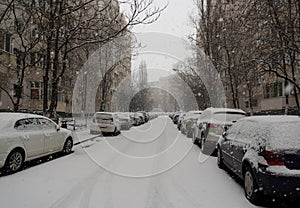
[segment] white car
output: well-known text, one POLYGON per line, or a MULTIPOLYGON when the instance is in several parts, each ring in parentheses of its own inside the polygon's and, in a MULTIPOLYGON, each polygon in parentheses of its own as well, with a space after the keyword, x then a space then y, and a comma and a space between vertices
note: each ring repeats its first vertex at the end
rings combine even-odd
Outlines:
POLYGON ((238 109, 224 108, 214 108, 210 107, 210 108, 205 109, 199 117, 196 123, 193 128, 193 132, 192 135, 194 143, 199 145, 203 153, 210 155, 216 155, 216 148, 217 142, 224 131, 224 129, 230 128, 233 123, 242 118, 246 117, 246 113, 242 110, 238 109))
POLYGON ((203 111, 191 111, 187 112, 183 119, 181 123, 181 129, 180 129, 182 134, 186 134, 188 138, 191 138, 193 134, 193 128, 196 123, 198 118, 199 118, 203 111))
POLYGON ((18 113, 0 113, 0 168, 4 168, 7 173, 13 173, 21 169, 24 162, 58 152, 71 153, 73 145, 73 141, 72 132, 66 129, 61 128, 54 122, 46 117, 32 114, 18 113))
POLYGON ((96 112, 93 117, 92 120, 92 122, 90 126, 90 132, 91 134, 100 133, 104 136, 109 133, 115 136, 119 134, 120 134, 121 127, 121 123, 116 113, 108 112, 96 112))
POLYGON ((128 112, 127 113, 125 112, 118 112, 117 114, 119 118, 121 125, 121 130, 129 130, 132 126, 132 124, 130 116, 128 112))

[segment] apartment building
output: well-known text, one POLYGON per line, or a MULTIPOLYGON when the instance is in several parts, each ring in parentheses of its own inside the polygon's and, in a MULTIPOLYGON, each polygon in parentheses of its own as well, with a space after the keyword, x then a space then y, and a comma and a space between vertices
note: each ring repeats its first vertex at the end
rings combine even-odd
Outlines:
MULTIPOLYGON (((63 57, 63 53, 59 53, 59 58, 55 57, 54 46, 50 52, 50 56, 46 56, 47 53, 46 48, 47 40, 46 35, 52 31, 41 32, 44 24, 51 24, 44 19, 39 12, 43 11, 47 11, 47 4, 43 1, 34 1, 34 4, 30 4, 30 8, 36 12, 31 14, 31 18, 25 27, 29 28, 25 32, 21 32, 23 24, 22 19, 26 20, 27 16, 23 14, 22 8, 16 8, 16 17, 12 16, 8 16, 0 25, 0 110, 4 110, 13 109, 16 101, 16 87, 22 77, 21 97, 19 103, 19 110, 42 113, 45 104, 44 101, 46 95, 48 99, 47 108, 51 103, 54 64, 58 64, 59 73, 63 70, 62 76, 57 74, 58 81, 57 103, 55 109, 56 113, 69 116, 72 112, 72 99, 74 86, 77 78, 78 72, 88 58, 88 57, 81 58, 81 63, 78 62, 76 53, 82 53, 81 49, 68 54, 68 57, 63 57), (47 75, 48 80, 47 91, 44 92, 45 86, 44 82, 47 75), (46 73, 46 64, 50 65, 49 72, 46 73), (40 8, 35 11, 33 7, 40 8), (23 15, 18 16, 18 12, 23 15), (25 53, 26 58, 22 57, 25 53)), ((105 1, 100 1, 95 5, 85 6, 85 17, 80 19, 93 17, 94 13, 98 5, 100 14, 95 19, 95 21, 90 20, 90 24, 96 25, 101 23, 100 20, 107 21, 103 23, 109 25, 116 22, 116 31, 123 25, 125 25, 124 19, 119 12, 119 6, 118 1, 105 1), (113 22, 108 21, 111 18, 118 18, 113 22), (104 6, 106 9, 102 10, 104 6)), ((111 73, 112 88, 125 76, 130 72, 130 65, 131 59, 129 58, 114 69, 111 73), (120 67, 123 65, 127 67, 120 67)), ((100 47, 96 46, 88 46, 83 49, 91 54, 100 47)), ((74 20, 70 20, 62 25, 61 29, 77 24, 74 20)), ((104 36, 105 31, 99 31, 94 35, 104 36)), ((131 43, 129 43, 127 52, 131 54, 131 43)))
MULTIPOLYGON (((294 86, 283 77, 285 76, 292 78, 292 66, 286 54, 284 63, 279 61, 283 58, 277 53, 279 50, 275 42, 270 42, 270 40, 276 39, 278 35, 278 27, 274 27, 274 22, 271 21, 270 9, 266 8, 264 2, 258 1, 214 0, 211 5, 211 23, 213 30, 211 31, 213 35, 210 49, 204 48, 209 54, 219 73, 223 83, 226 95, 226 107, 238 107, 250 114, 282 114, 287 112, 291 114, 295 112, 297 104, 294 86), (276 71, 281 73, 282 77, 276 76, 276 71)), ((279 2, 276 6, 278 13, 279 21, 288 23, 281 19, 286 18, 285 4, 279 2)), ((205 38, 201 37, 199 32, 198 38, 199 46, 205 45, 205 38)), ((298 84, 300 76, 299 70, 294 70, 294 78, 298 84)), ((291 14, 295 13, 292 9, 291 14)), ((288 28, 286 32, 288 36, 288 28)))

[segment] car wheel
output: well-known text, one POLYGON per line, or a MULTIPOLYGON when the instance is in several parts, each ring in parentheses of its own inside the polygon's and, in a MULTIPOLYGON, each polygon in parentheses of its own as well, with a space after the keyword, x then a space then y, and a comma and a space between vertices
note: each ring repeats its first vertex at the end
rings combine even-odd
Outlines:
POLYGON ((222 153, 220 147, 218 147, 217 152, 217 164, 220 169, 224 169, 224 165, 222 153))
POLYGON ((73 144, 73 140, 70 138, 68 138, 65 142, 64 144, 63 151, 64 154, 70 154, 72 152, 73 144))
POLYGON ((8 156, 6 160, 5 169, 6 172, 9 173, 14 173, 18 171, 22 168, 24 160, 23 152, 20 150, 13 150, 8 156))
POLYGON ((250 167, 248 166, 247 166, 244 173, 244 189, 246 198, 252 203, 256 205, 258 205, 261 201, 262 197, 262 193, 259 189, 259 187, 256 182, 252 171, 250 167))
POLYGON ((118 131, 116 127, 114 131, 112 134, 113 136, 117 136, 118 135, 118 131))

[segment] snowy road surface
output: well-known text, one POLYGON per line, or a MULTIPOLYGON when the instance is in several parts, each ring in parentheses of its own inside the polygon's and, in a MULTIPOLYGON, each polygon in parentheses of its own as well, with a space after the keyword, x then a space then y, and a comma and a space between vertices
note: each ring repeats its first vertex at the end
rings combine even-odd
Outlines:
MULTIPOLYGON (((253 207, 245 198, 242 187, 224 171, 217 168, 216 158, 206 158, 201 155, 198 147, 192 145, 192 141, 179 133, 168 117, 160 117, 142 126, 132 128, 115 137, 99 137, 74 147, 74 153, 66 156, 57 158, 31 167, 12 175, 0 177, 0 199, 1 207, 56 208, 87 208, 91 207, 104 208, 173 208, 226 207, 230 208, 253 207)), ((78 133, 78 140, 83 140, 92 137, 87 130, 78 133)))

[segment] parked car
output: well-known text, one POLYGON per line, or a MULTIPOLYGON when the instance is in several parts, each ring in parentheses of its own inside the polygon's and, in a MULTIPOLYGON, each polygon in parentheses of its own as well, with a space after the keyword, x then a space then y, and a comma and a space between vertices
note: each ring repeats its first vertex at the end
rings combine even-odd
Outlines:
POLYGON ((146 123, 148 122, 150 118, 148 113, 144 111, 138 111, 140 112, 137 112, 142 114, 144 119, 143 118, 145 124, 146 123))
POLYGON ((219 138, 222 134, 224 132, 224 128, 228 128, 239 119, 246 117, 246 113, 240 109, 220 108, 212 108, 212 107, 204 110, 197 121, 196 125, 194 125, 193 130, 193 139, 194 143, 199 145, 203 153, 209 155, 216 155, 216 145, 219 138))
POLYGON ((133 112, 129 114, 131 115, 130 116, 132 123, 133 126, 137 126, 142 124, 142 120, 139 114, 138 114, 134 112, 133 112))
POLYGON ((119 118, 121 125, 121 130, 129 130, 131 128, 132 124, 130 116, 128 112, 127 113, 125 112, 118 112, 117 114, 119 118))
POLYGON ((300 139, 300 117, 296 116, 255 116, 242 119, 233 124, 229 130, 223 134, 218 143, 218 165, 221 169, 226 166, 244 181, 244 188, 247 199, 254 204, 259 203, 265 194, 273 196, 294 197, 300 197, 300 139))
POLYGON ((179 115, 177 124, 177 128, 180 132, 181 128, 182 122, 185 116, 186 116, 186 112, 181 112, 183 113, 179 113, 181 114, 179 115))
POLYGON ((176 112, 175 115, 174 114, 172 121, 173 119, 173 123, 177 125, 179 118, 179 117, 181 113, 182 112, 176 112))
POLYGON ((71 153, 73 145, 73 139, 71 131, 62 128, 51 120, 46 117, 38 115, 22 113, 0 113, 0 168, 4 168, 7 173, 13 173, 18 171, 23 167, 24 162, 44 156, 58 152, 71 153))
POLYGON ((108 134, 114 135, 115 136, 119 134, 121 129, 121 123, 116 113, 108 112, 96 112, 93 117, 92 120, 92 122, 90 126, 90 132, 91 134, 100 133, 104 136, 108 134))
POLYGON ((188 138, 192 138, 193 132, 193 128, 195 124, 196 123, 198 118, 199 118, 203 111, 191 111, 187 112, 185 117, 183 118, 181 128, 181 133, 186 134, 188 138))

